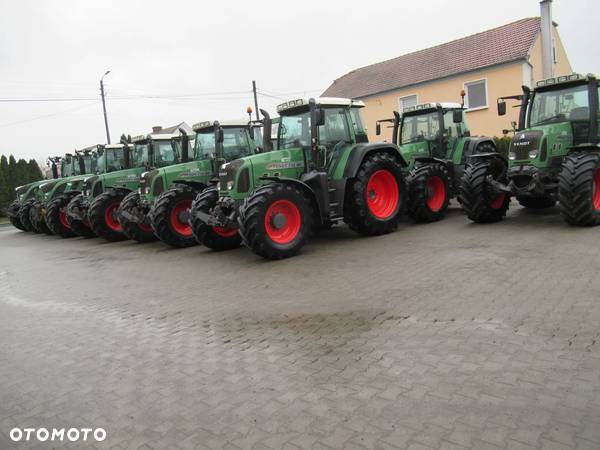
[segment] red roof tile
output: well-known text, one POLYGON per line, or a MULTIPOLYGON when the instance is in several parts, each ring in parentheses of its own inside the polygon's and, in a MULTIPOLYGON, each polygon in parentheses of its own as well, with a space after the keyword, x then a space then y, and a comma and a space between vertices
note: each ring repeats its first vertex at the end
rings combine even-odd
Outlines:
POLYGON ((540 17, 524 19, 496 28, 423 50, 357 69, 341 77, 325 90, 323 96, 358 98, 382 92, 483 68, 526 58, 540 30, 540 17))

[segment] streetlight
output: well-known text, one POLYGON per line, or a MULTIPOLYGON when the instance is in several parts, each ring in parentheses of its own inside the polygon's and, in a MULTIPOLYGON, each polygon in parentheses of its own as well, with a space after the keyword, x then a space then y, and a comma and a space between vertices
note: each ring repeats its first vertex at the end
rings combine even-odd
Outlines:
POLYGON ((104 77, 110 73, 110 70, 107 70, 101 78, 100 81, 100 85, 102 101, 104 117, 105 127, 107 139, 107 143, 109 144, 111 143, 109 131, 105 101, 105 95, 103 81, 104 77))

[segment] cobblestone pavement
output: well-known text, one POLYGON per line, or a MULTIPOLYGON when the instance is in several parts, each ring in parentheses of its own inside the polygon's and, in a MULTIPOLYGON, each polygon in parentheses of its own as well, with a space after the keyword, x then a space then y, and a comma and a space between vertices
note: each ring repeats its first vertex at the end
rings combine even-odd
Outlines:
MULTIPOLYGON (((199 448, 258 449, 298 448, 523 449, 600 448, 600 249, 599 230, 566 227, 555 210, 535 213, 514 206, 505 222, 488 226, 472 225, 454 208, 444 222, 417 226, 404 222, 396 234, 364 239, 341 227, 315 239, 298 258, 266 263, 244 249, 216 254, 200 247, 174 251, 161 245, 60 238, 27 234, 3 227, 0 232, 0 449, 19 447, 8 438, 12 427, 104 427, 108 433, 105 442, 85 442, 86 447, 145 449, 199 448)), ((51 443, 21 442, 21 448, 51 448, 51 443)))

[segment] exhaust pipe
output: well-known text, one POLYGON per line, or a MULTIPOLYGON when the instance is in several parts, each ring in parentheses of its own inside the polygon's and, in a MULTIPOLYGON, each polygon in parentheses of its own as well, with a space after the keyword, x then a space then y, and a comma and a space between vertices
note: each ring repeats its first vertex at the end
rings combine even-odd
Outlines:
POLYGON ((260 109, 260 113, 262 114, 263 118, 263 152, 268 152, 273 149, 273 145, 271 137, 272 129, 272 121, 267 111, 263 109, 260 109))
POLYGON ((186 131, 182 128, 178 128, 178 129, 181 134, 182 159, 183 164, 184 163, 189 161, 189 137, 186 131))
POLYGON ((123 151, 124 153, 124 158, 126 170, 127 169, 131 168, 131 157, 130 152, 131 152, 130 148, 129 143, 125 138, 120 139, 120 143, 124 145, 123 151))

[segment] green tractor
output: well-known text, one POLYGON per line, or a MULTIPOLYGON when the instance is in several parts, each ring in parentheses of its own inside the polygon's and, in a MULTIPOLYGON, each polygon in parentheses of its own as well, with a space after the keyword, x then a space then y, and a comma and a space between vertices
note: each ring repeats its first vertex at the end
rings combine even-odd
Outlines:
POLYGON ((54 234, 64 237, 70 237, 75 236, 68 224, 65 211, 66 205, 61 199, 68 197, 78 190, 82 183, 85 175, 95 172, 96 154, 88 149, 76 151, 74 155, 67 153, 61 162, 61 170, 62 178, 41 184, 35 195, 35 200, 30 210, 29 215, 33 230, 39 233, 54 234))
POLYGON ((568 224, 582 226, 600 225, 600 146, 598 93, 599 87, 597 77, 590 75, 573 74, 539 81, 533 91, 524 85, 522 95, 498 98, 498 115, 506 115, 506 100, 520 100, 519 121, 509 149, 508 161, 497 154, 473 155, 465 171, 461 192, 463 207, 472 221, 482 223, 499 221, 506 215, 511 197, 515 197, 523 207, 536 209, 553 207, 558 200, 560 212, 568 224))
POLYGON ((408 192, 407 211, 414 221, 424 223, 437 221, 443 218, 451 199, 457 195, 466 162, 469 156, 475 153, 491 153, 497 151, 493 139, 488 137, 472 137, 467 124, 463 105, 458 103, 426 103, 404 109, 402 116, 394 110, 394 118, 381 120, 376 123, 376 135, 381 134, 381 122, 393 122, 392 142, 399 145, 400 151, 409 165, 406 171, 408 192))
POLYGON ((84 196, 89 206, 87 215, 92 231, 98 236, 110 241, 120 241, 132 236, 138 241, 147 241, 156 239, 150 224, 125 221, 121 225, 118 212, 121 204, 127 197, 127 202, 136 201, 139 195, 140 179, 142 173, 158 168, 169 166, 178 163, 181 157, 181 145, 182 137, 175 134, 148 134, 133 138, 133 150, 124 152, 127 160, 126 169, 100 174, 87 180, 84 189, 84 196))
POLYGON ((68 201, 66 208, 66 217, 69 227, 76 235, 87 238, 95 237, 96 236, 91 227, 88 217, 89 202, 92 182, 97 179, 99 175, 126 169, 128 166, 129 157, 128 148, 126 144, 121 143, 119 144, 98 145, 91 147, 97 156, 96 174, 84 178, 81 187, 81 191, 67 197, 68 201))
MULTIPOLYGON (((406 164, 396 145, 385 143, 369 144, 360 112, 364 102, 337 98, 291 100, 278 106, 280 118, 276 150, 236 159, 221 166, 219 173, 218 193, 215 189, 207 189, 197 197, 192 206, 190 217, 195 235, 200 243, 216 250, 237 247, 242 240, 256 254, 268 259, 279 259, 297 254, 314 231, 344 221, 352 229, 364 235, 380 235, 395 230, 402 207, 404 181, 402 169, 406 164)), ((265 123, 264 136, 270 136, 269 127, 265 123)))
MULTIPOLYGON (((130 194, 121 204, 119 219, 125 231, 130 228, 128 222, 150 225, 159 239, 175 248, 183 248, 196 244, 188 218, 192 202, 198 194, 215 182, 218 167, 224 162, 239 158, 253 153, 261 141, 260 124, 242 121, 215 122, 196 123, 193 127, 196 134, 191 159, 188 154, 188 146, 182 143, 182 163, 156 169, 141 174, 139 195, 130 194)), ((180 130, 185 141, 187 137, 184 130, 180 130)), ((136 239, 135 233, 131 238, 136 239)))
MULTIPOLYGON (((7 214, 12 225, 18 229, 24 231, 34 231, 30 219, 30 210, 36 199, 36 194, 41 184, 48 183, 50 180, 44 179, 15 188, 16 199, 10 204, 7 210, 7 214)), ((48 158, 48 165, 51 166, 53 180, 59 178, 58 167, 64 157, 57 156, 48 158)))

